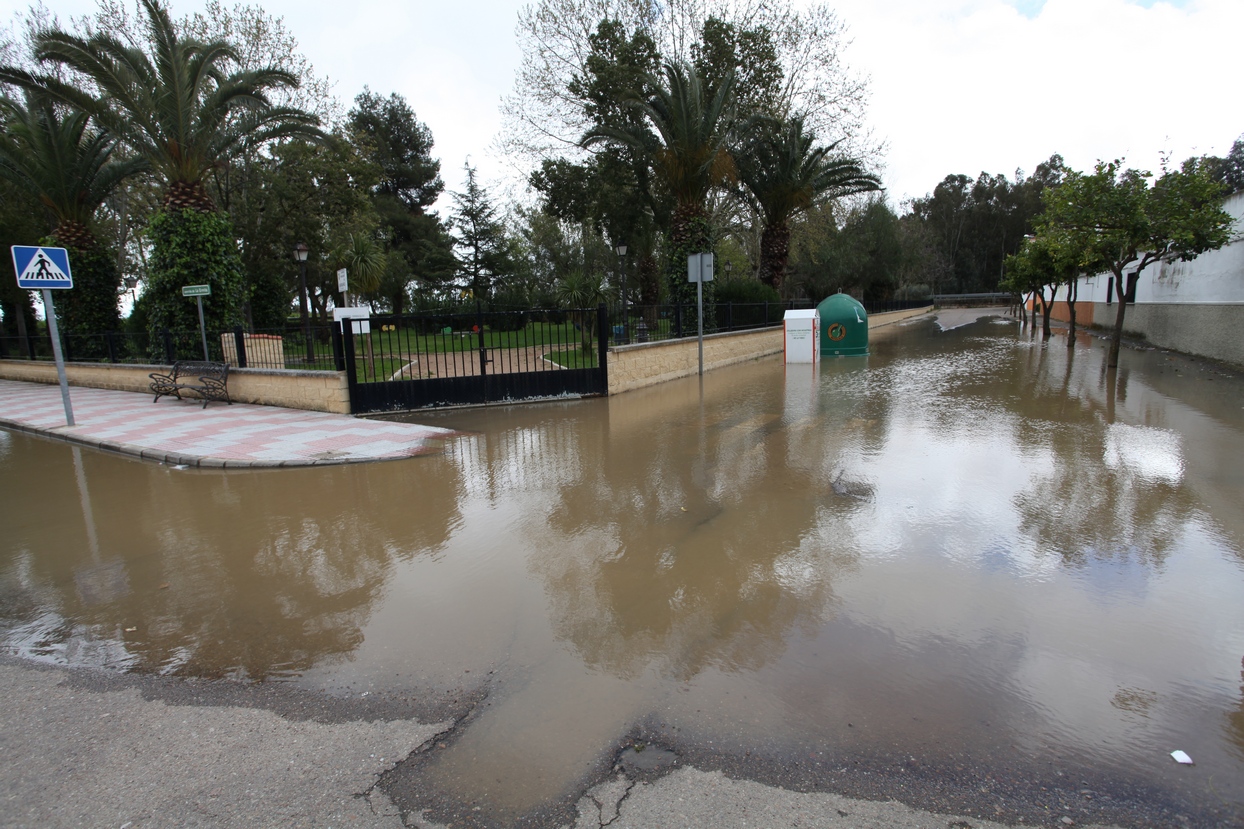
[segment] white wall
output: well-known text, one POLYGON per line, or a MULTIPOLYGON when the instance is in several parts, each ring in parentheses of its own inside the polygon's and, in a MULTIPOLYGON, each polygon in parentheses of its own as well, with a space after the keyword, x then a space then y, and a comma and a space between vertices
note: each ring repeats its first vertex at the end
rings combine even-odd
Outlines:
MULTIPOLYGON (((1244 304, 1244 192, 1229 198, 1222 207, 1237 220, 1232 232, 1233 241, 1220 250, 1208 252, 1189 262, 1155 263, 1142 270, 1137 286, 1136 304, 1204 304, 1225 305, 1244 304)), ((1078 301, 1105 303, 1110 274, 1106 273, 1080 279, 1078 301)))

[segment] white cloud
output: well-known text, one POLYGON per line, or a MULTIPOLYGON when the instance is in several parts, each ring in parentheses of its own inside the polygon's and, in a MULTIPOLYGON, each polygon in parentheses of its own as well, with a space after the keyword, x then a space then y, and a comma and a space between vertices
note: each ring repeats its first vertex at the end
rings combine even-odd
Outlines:
POLYGON ((1012 173, 1018 166, 1028 172, 1056 151, 1078 170, 1089 167, 1097 160, 1126 156, 1130 165, 1155 168, 1164 149, 1178 160, 1195 153, 1225 153, 1244 127, 1228 85, 1236 71, 1231 40, 1244 24, 1244 4, 1231 0, 1191 2, 1181 9, 1163 2, 1146 7, 1124 0, 1049 0, 1029 18, 1002 0, 928 3, 917 0, 841 0, 837 8, 855 36, 849 62, 873 76, 872 121, 879 135, 889 141, 887 183, 894 201, 928 192, 947 174, 1012 173))
MULTIPOLYGON (((1147 6, 1128 0, 840 0, 836 7, 854 37, 847 63, 872 77, 871 124, 889 144, 885 177, 893 202, 927 193, 947 174, 1013 173, 1018 166, 1027 172, 1057 151, 1075 168, 1087 168, 1097 159, 1125 156, 1131 165, 1154 168, 1163 149, 1179 160, 1193 153, 1225 153, 1244 128, 1232 81, 1237 72, 1233 39, 1244 29, 1244 4, 1236 0, 1192 0, 1180 6, 1159 2, 1147 6)), ((366 83, 377 93, 400 92, 432 131, 448 188, 462 187, 462 165, 468 154, 486 182, 504 176, 505 164, 488 149, 501 125, 498 102, 511 89, 520 58, 513 34, 520 0, 447 3, 358 0, 347 5, 314 0, 265 0, 264 7, 284 20, 317 70, 336 81, 338 94, 347 105, 366 83)), ((91 11, 90 0, 62 0, 54 10, 63 17, 91 11)), ((202 0, 174 0, 173 13, 183 15, 201 8, 202 0)), ((0 14, 6 19, 26 6, 17 0, 0 0, 0 14)))

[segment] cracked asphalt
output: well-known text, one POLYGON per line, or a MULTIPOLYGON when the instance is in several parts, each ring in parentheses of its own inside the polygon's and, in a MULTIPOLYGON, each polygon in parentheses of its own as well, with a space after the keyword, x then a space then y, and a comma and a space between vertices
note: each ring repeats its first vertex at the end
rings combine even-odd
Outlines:
MULTIPOLYGON (((375 827, 381 829, 443 826, 416 810, 403 813, 376 784, 402 760, 433 747, 474 702, 469 692, 419 705, 399 700, 338 700, 279 686, 241 686, 235 683, 175 680, 53 667, 0 657, 0 747, 5 759, 0 776, 0 827, 64 827, 375 827), (448 711, 457 703, 458 716, 437 722, 419 722, 416 716, 448 711)), ((673 767, 657 749, 648 760, 620 759, 606 777, 577 798, 573 821, 527 822, 523 825, 626 828, 787 826, 995 829, 999 823, 916 810, 892 801, 859 800, 828 793, 803 793, 688 767, 673 767)))

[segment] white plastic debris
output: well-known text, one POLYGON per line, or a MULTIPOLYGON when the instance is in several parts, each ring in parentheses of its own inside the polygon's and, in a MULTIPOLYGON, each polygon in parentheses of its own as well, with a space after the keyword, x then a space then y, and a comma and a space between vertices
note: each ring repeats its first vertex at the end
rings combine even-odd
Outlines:
POLYGON ((1176 750, 1171 752, 1172 757, 1177 763, 1190 765, 1194 764, 1193 760, 1188 754, 1181 750, 1176 750))

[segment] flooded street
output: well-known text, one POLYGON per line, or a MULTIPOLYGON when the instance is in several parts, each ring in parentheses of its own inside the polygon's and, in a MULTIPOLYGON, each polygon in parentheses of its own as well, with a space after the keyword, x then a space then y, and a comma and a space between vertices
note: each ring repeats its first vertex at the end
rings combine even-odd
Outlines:
POLYGON ((985 321, 944 332, 927 319, 874 332, 872 356, 786 367, 775 357, 607 399, 417 414, 413 421, 460 430, 442 454, 382 463, 265 471, 184 471, 0 430, 0 648, 6 653, 59 664, 182 676, 278 682, 342 697, 460 701, 468 718, 434 750, 409 761, 387 780, 396 801, 455 824, 502 825, 564 809, 632 742, 674 750, 685 762, 802 789, 843 789, 937 806, 921 785, 950 778, 993 818, 1025 817, 1015 803, 1059 784, 1086 801, 1150 802, 1199 823, 1244 817, 1244 377, 1161 351, 1125 351, 1119 373, 1106 372, 1101 341, 1032 338, 1011 321, 985 321), (1174 764, 1174 749, 1190 753, 1196 766, 1174 764))

